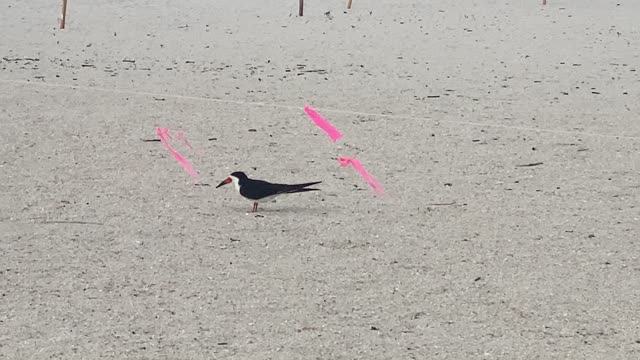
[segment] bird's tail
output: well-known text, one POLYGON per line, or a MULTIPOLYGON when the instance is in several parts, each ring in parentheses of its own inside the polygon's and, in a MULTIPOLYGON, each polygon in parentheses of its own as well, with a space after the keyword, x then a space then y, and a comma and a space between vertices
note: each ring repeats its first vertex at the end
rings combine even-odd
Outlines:
POLYGON ((318 182, 312 182, 299 184, 291 185, 291 186, 299 189, 307 187, 313 185, 321 183, 321 181, 316 181, 318 182))
POLYGON ((311 188, 306 188, 309 186, 315 185, 321 183, 321 181, 316 181, 318 182, 313 182, 298 184, 292 185, 284 192, 289 193, 305 192, 310 191, 319 191, 319 189, 311 188))
POLYGON ((292 189, 285 192, 288 193, 296 193, 303 192, 314 191, 318 191, 321 189, 309 188, 295 188, 297 189, 292 189))

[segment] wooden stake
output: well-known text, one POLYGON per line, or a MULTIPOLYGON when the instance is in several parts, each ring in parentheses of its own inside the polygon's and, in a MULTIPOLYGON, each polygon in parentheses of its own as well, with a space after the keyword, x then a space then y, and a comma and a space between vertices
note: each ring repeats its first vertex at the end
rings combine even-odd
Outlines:
POLYGON ((62 13, 60 23, 60 29, 65 29, 66 16, 67 6, 67 0, 62 0, 62 13))
POLYGON ((299 16, 303 16, 304 0, 299 0, 299 16))
POLYGON ((347 8, 350 9, 351 9, 352 4, 352 0, 348 0, 347 8))

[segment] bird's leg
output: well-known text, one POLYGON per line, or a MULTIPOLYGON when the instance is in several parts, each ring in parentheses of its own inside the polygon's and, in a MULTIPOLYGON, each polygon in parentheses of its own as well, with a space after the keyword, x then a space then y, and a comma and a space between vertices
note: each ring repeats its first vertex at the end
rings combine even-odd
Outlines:
POLYGON ((256 201, 255 203, 254 201, 253 206, 252 212, 257 212, 258 203, 256 201))

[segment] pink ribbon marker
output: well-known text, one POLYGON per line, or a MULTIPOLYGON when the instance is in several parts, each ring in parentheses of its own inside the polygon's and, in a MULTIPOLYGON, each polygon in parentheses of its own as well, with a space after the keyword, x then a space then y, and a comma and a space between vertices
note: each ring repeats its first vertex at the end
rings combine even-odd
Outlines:
POLYGON ((381 185, 370 175, 362 165, 359 160, 353 158, 341 157, 337 159, 341 166, 345 167, 350 165, 356 169, 360 174, 371 186, 375 191, 379 193, 383 193, 383 189, 381 185))
MULTIPOLYGON (((198 175, 196 171, 189 161, 187 160, 175 150, 171 146, 167 140, 167 138, 172 139, 172 137, 167 128, 157 128, 156 132, 161 141, 174 158, 178 161, 189 175, 193 178, 194 182, 198 180, 198 175)), ((184 136, 182 132, 179 132, 178 137, 183 139, 187 145, 187 146, 191 148, 190 144, 188 142, 184 136)))
POLYGON ((183 131, 178 131, 176 135, 177 138, 184 141, 185 145, 190 149, 193 150, 193 148, 191 144, 187 138, 185 136, 183 131))
POLYGON ((336 129, 320 115, 316 111, 312 109, 308 106, 305 106, 304 110, 315 124, 324 131, 325 131, 334 143, 343 136, 340 132, 336 129))

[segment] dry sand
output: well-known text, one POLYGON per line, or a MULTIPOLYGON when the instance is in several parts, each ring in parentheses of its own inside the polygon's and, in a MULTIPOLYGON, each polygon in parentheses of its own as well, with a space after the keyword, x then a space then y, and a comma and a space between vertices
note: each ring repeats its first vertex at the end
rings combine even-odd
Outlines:
POLYGON ((640 3, 636 1, 553 0, 544 8, 536 1, 426 1, 354 0, 353 9, 345 13, 345 1, 307 0, 304 18, 297 17, 297 1, 70 1, 66 31, 56 30, 57 0, 3 1, 0 5, 0 125, 0 358, 13 359, 135 358, 142 359, 640 359, 640 121, 640 3), (159 142, 147 142, 157 125, 185 130, 198 153, 188 153, 207 184, 214 185, 235 169, 272 181, 323 181, 321 192, 296 195, 262 206, 261 216, 246 215, 251 206, 230 189, 195 185, 159 142), (386 195, 377 199, 353 170, 340 168, 336 156, 357 156, 386 187, 386 195), (301 107, 313 105, 346 135, 336 146, 307 119, 301 107))

